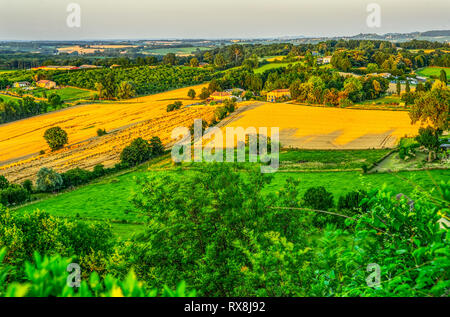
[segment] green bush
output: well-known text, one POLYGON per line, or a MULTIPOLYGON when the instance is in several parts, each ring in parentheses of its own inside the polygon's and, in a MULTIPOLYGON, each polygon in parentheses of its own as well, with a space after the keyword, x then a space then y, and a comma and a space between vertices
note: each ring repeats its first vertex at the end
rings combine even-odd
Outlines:
POLYGON ((62 188, 63 186, 63 180, 60 174, 59 174, 52 169, 51 169, 45 167, 41 168, 37 174, 36 187, 38 191, 45 192, 54 192, 62 188))
POLYGON ((337 207, 339 211, 347 210, 355 212, 356 211, 360 210, 364 212, 367 211, 368 206, 366 201, 364 200, 367 197, 367 193, 363 190, 359 190, 357 191, 353 191, 339 197, 338 203, 337 207), (366 203, 361 203, 363 202, 363 199, 366 203))
POLYGON ((133 140, 130 145, 124 148, 120 156, 121 162, 129 164, 130 166, 134 166, 144 162, 150 159, 152 155, 152 150, 149 142, 141 138, 136 138, 138 139, 133 140))
POLYGON ((54 127, 46 130, 44 134, 44 137, 52 151, 58 150, 68 143, 68 137, 66 131, 65 131, 59 127, 54 127))
POLYGON ((1 175, 0 176, 0 190, 5 189, 9 186, 10 183, 9 182, 6 178, 5 176, 1 175))
POLYGON ((30 197, 30 193, 26 189, 19 185, 15 184, 11 184, 5 189, 0 190, 0 203, 6 206, 19 204, 24 202, 27 201, 30 197))
POLYGON ((307 189, 303 197, 303 205, 310 208, 318 210, 322 210, 326 211, 334 207, 334 201, 333 194, 327 191, 324 187, 320 186, 321 187, 312 187, 307 189))

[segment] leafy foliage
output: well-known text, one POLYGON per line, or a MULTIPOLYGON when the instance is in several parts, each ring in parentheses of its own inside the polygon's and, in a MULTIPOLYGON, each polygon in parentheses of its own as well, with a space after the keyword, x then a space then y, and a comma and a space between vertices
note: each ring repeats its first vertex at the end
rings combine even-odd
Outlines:
POLYGON ((44 137, 52 151, 58 150, 68 143, 68 139, 67 132, 62 129, 63 128, 57 127, 54 127, 47 129, 44 134, 44 137))

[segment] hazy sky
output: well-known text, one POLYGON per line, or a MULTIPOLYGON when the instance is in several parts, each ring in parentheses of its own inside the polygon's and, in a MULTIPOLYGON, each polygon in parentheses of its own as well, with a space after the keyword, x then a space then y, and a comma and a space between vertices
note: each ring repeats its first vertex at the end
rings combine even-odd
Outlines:
POLYGON ((146 39, 169 38, 235 38, 285 36, 321 36, 352 35, 360 33, 378 33, 422 31, 440 29, 450 29, 450 0, 306 0, 139 0, 0 0, 0 40, 66 40, 89 39, 146 39), (366 6, 370 3, 378 3, 381 8, 381 28, 369 28, 366 24, 367 13, 366 6), (81 8, 81 28, 70 28, 65 24, 68 14, 66 10, 68 3, 78 3, 81 8))

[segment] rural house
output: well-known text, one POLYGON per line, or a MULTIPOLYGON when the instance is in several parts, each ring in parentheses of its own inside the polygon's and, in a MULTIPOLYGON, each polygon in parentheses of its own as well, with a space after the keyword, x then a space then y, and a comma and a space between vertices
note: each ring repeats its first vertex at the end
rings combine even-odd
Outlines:
POLYGON ((22 88, 29 87, 30 85, 30 83, 26 81, 23 81, 19 82, 15 82, 13 85, 13 87, 18 88, 22 88))
POLYGON ((210 95, 210 97, 211 99, 216 101, 221 100, 230 99, 234 96, 229 92, 219 92, 217 91, 210 95))
POLYGON ((46 80, 39 80, 36 84, 37 86, 42 88, 51 89, 56 88, 56 83, 54 81, 46 80))
POLYGON ((276 102, 278 99, 283 98, 291 98, 291 94, 289 89, 280 89, 269 92, 267 95, 267 101, 270 102, 276 102))
POLYGON ((324 58, 323 56, 322 62, 323 64, 327 64, 331 63, 332 56, 325 56, 324 58))

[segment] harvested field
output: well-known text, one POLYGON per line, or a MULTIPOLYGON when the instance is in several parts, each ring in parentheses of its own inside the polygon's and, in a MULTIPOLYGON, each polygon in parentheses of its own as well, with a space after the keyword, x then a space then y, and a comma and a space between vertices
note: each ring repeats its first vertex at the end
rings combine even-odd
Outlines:
MULTIPOLYGON (((141 137, 148 139, 154 136, 159 136, 164 144, 171 142, 170 135, 173 128, 180 126, 189 127, 195 118, 212 119, 215 107, 207 106, 199 106, 183 108, 179 110, 167 113, 166 106, 174 100, 179 100, 186 104, 191 104, 192 100, 185 98, 190 87, 172 91, 126 101, 101 104, 94 104, 75 107, 6 124, 0 126, 0 175, 6 176, 10 181, 19 182, 25 179, 33 179, 38 170, 42 167, 50 167, 62 172, 75 167, 90 168, 101 163, 108 167, 118 162, 120 153, 134 138, 141 137), (69 144, 65 149, 51 153, 43 137, 45 130, 55 126, 59 126, 68 132, 69 144), (100 128, 107 130, 108 134, 98 138, 96 132, 100 128), (39 155, 39 150, 45 150, 47 154, 39 155)), ((199 93, 203 85, 192 87, 199 93)))
POLYGON ((308 149, 354 149, 387 148, 394 147, 400 138, 406 135, 413 136, 417 134, 419 125, 411 125, 408 113, 401 111, 361 110, 321 107, 304 106, 282 103, 257 103, 244 107, 242 107, 228 119, 224 120, 222 127, 223 131, 226 127, 256 127, 280 127, 280 142, 283 147, 288 147, 308 149))

